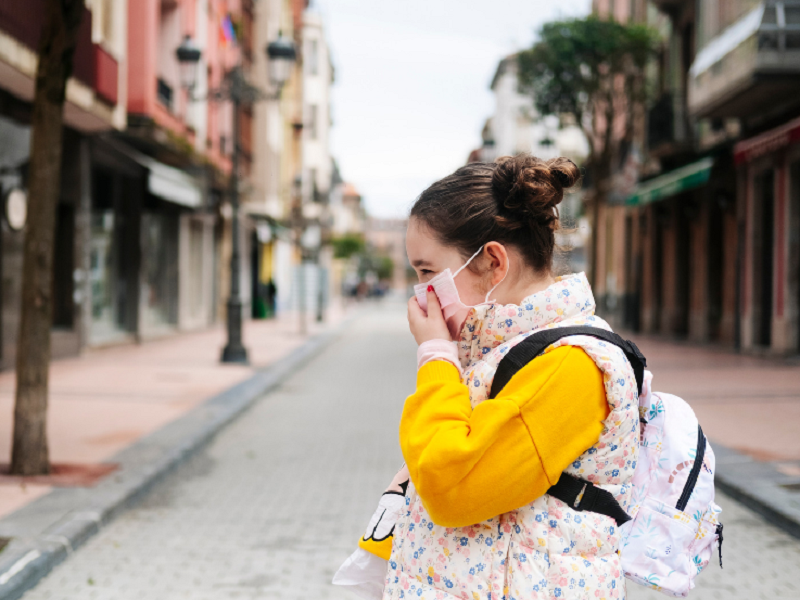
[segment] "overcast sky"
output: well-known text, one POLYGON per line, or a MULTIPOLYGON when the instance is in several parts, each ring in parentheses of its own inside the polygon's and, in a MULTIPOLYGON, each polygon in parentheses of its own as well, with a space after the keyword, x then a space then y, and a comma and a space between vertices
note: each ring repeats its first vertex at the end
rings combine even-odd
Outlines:
POLYGON ((404 216, 414 199, 427 185, 464 164, 470 151, 480 144, 480 133, 484 120, 492 113, 493 99, 488 87, 500 58, 531 44, 540 25, 556 18, 587 15, 592 0, 354 0, 317 0, 313 3, 323 15, 336 73, 333 95, 332 150, 345 179, 352 182, 362 192, 371 215, 387 217, 404 216))

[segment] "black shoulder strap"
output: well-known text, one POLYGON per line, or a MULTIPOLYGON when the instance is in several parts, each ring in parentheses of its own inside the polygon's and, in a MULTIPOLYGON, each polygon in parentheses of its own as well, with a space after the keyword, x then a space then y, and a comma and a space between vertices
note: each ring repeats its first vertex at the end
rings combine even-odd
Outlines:
MULTIPOLYGON (((495 398, 515 374, 552 344, 565 337, 579 335, 587 335, 603 340, 620 348, 632 366, 637 384, 637 390, 641 395, 646 360, 634 343, 604 329, 587 326, 551 328, 534 333, 511 349, 500 362, 494 377, 489 398, 495 398)), ((547 493, 579 511, 590 511, 608 516, 615 520, 619 526, 630 520, 630 516, 622 508, 611 493, 588 482, 564 472, 557 483, 549 489, 547 493)))
POLYGON ((587 335, 603 340, 620 348, 632 366, 637 384, 637 391, 641 393, 646 364, 646 360, 634 343, 621 337, 617 334, 604 329, 588 326, 574 326, 572 327, 558 327, 547 329, 534 333, 512 348, 500 362, 494 377, 489 398, 495 398, 515 374, 552 344, 565 337, 579 335, 587 335))
POLYGON ((610 517, 620 526, 632 519, 625 511, 610 492, 596 486, 592 483, 578 478, 564 471, 556 484, 548 489, 547 494, 560 500, 577 511, 590 511, 610 517))

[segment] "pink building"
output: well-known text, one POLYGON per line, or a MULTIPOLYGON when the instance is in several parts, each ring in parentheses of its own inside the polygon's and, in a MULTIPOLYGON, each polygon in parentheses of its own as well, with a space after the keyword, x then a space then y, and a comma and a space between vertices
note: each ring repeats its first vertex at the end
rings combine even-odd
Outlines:
MULTIPOLYGON (((240 64, 247 79, 268 90, 265 47, 281 33, 299 39, 304 0, 263 0, 256 11, 255 0, 88 0, 74 59, 74 75, 67 84, 62 195, 58 211, 54 273, 53 356, 75 355, 88 346, 135 342, 180 331, 207 327, 221 316, 227 290, 231 237, 229 202, 233 119, 231 103, 215 97, 213 92, 225 86, 227 72, 240 64), (194 67, 181 66, 176 52, 188 37, 201 53, 194 67), (187 71, 194 76, 190 92, 187 71)), ((17 204, 25 193, 37 46, 43 21, 42 0, 0 2, 0 198, 3 202, 12 190, 17 204)), ((294 91, 270 106, 276 117, 255 119, 255 108, 245 104, 238 115, 242 202, 267 187, 254 176, 269 170, 270 183, 284 181, 278 167, 252 169, 254 161, 265 162, 264 139, 270 122, 273 130, 290 128, 283 116, 303 87, 287 86, 294 91)), ((13 367, 19 311, 23 224, 0 218, 0 266, 4 288, 0 297, 0 368, 13 367)), ((242 297, 245 315, 250 312, 251 247, 256 219, 247 215, 242 239, 242 297)), ((280 134, 273 155, 284 155, 280 134)), ((277 183, 274 187, 285 197, 289 188, 277 183)))
POLYGON ((143 122, 169 133, 176 143, 189 143, 197 154, 204 156, 221 171, 228 171, 231 146, 230 107, 227 102, 207 102, 204 98, 208 90, 221 87, 226 71, 238 63, 240 51, 246 68, 252 59, 253 0, 140 0, 128 4, 128 46, 130 58, 128 73, 128 112, 134 122, 143 122), (191 102, 187 90, 181 87, 181 69, 175 52, 187 35, 193 40, 202 52, 196 75, 195 96, 203 99, 191 102), (229 38, 231 28, 241 44, 241 48, 229 38))

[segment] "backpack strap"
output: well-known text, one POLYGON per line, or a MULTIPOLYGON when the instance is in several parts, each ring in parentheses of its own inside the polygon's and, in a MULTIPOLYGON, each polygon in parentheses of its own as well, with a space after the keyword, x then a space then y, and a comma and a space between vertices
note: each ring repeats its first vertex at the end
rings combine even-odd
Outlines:
POLYGON ((638 394, 641 394, 646 364, 646 360, 634 343, 621 337, 617 334, 604 329, 588 326, 574 326, 572 327, 559 327, 542 330, 531 335, 511 349, 500 362, 493 379, 489 399, 494 399, 515 374, 555 342, 565 337, 580 335, 595 337, 618 347, 622 350, 633 369, 637 385, 638 394))
MULTIPOLYGON (((583 335, 595 337, 618 347, 622 350, 633 369, 639 395, 642 391, 646 360, 634 343, 621 337, 617 334, 604 329, 587 326, 550 328, 534 333, 512 348, 500 361, 493 380, 489 398, 494 399, 516 373, 538 356, 542 354, 546 348, 564 337, 583 335)), ((547 494, 558 499, 578 511, 590 511, 610 517, 620 526, 631 519, 611 493, 564 471, 557 483, 548 489, 547 494)))
POLYGON ((595 512, 613 518, 619 527, 632 519, 620 505, 611 493, 594 485, 593 483, 583 480, 568 473, 564 472, 560 476, 559 481, 548 489, 547 494, 560 500, 575 510, 595 512))

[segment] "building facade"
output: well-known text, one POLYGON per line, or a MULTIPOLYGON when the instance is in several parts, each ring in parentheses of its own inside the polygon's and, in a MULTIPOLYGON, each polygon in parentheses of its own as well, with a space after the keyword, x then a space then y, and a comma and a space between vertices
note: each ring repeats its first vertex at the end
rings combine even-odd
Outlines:
MULTIPOLYGON (((64 146, 62 162, 62 192, 57 209, 53 282, 54 298, 52 353, 54 357, 74 355, 91 340, 93 325, 91 241, 94 227, 91 209, 94 190, 93 176, 101 160, 93 140, 121 130, 126 126, 127 87, 127 56, 126 1, 94 0, 87 3, 79 30, 72 77, 68 80, 64 116, 64 146)), ((0 6, 0 189, 5 214, 0 231, 0 269, 2 273, 2 294, 0 298, 0 368, 12 368, 15 360, 17 331, 19 326, 27 178, 30 149, 30 128, 38 45, 45 14, 36 3, 6 2, 0 6)))
MULTIPOLYGON (((622 274, 625 295, 618 321, 635 330, 704 343, 716 343, 750 352, 781 354, 800 352, 800 245, 800 155, 798 151, 800 105, 797 94, 800 66, 800 2, 733 0, 729 2, 656 1, 632 4, 635 11, 614 16, 646 22, 661 31, 663 43, 654 65, 656 95, 646 116, 637 186, 624 199, 623 215, 607 230, 617 243, 615 269, 622 274)), ((595 10, 604 17, 611 8, 608 2, 595 2, 595 10)))
MULTIPOLYGON (((333 171, 327 147, 331 67, 324 44, 319 49, 318 73, 304 65, 304 32, 324 43, 320 18, 311 16, 305 22, 305 0, 87 0, 67 93, 61 194, 57 214, 54 270, 53 357, 76 355, 85 347, 140 341, 209 326, 223 319, 230 289, 231 223, 231 160, 235 143, 240 150, 239 191, 242 207, 240 279, 245 318, 273 316, 283 293, 287 311, 300 262, 299 245, 292 229, 292 212, 296 198, 309 204, 327 196, 333 171), (299 57, 280 95, 267 59, 267 45, 282 36, 294 42, 299 57), (233 105, 223 92, 235 67, 261 94, 242 104, 238 115, 239 131, 233 134, 233 105), (314 124, 304 112, 305 78, 324 119, 317 121, 318 139, 307 133, 314 124), (176 52, 188 39, 200 54, 199 62, 181 65, 176 52)), ((13 367, 19 318, 26 182, 37 45, 44 17, 36 3, 5 2, 0 5, 0 195, 6 208, 0 232, 0 268, 3 288, 0 297, 0 369, 13 367)))

